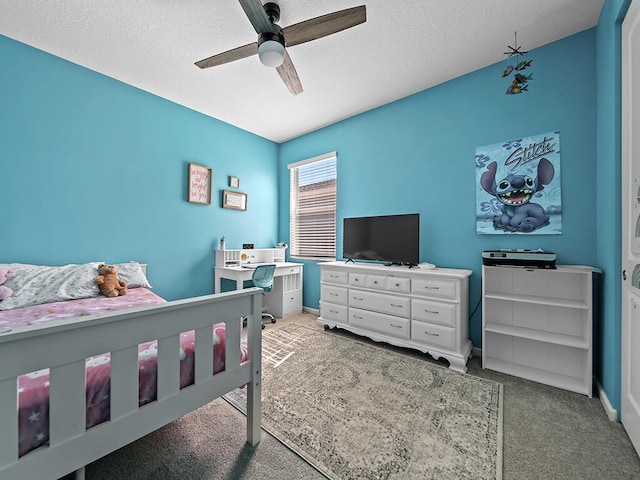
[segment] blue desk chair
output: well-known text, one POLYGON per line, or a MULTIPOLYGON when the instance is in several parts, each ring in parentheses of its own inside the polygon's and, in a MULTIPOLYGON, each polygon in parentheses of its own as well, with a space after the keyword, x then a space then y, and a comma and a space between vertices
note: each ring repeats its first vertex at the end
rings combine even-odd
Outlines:
MULTIPOLYGON (((264 292, 269 292, 272 290, 276 265, 274 264, 266 264, 264 265, 260 265, 256 267, 253 273, 252 278, 253 285, 262 289, 264 296, 264 292)), ((268 319, 272 323, 276 323, 276 318, 271 314, 266 312, 263 307, 262 316, 262 320, 268 319)))

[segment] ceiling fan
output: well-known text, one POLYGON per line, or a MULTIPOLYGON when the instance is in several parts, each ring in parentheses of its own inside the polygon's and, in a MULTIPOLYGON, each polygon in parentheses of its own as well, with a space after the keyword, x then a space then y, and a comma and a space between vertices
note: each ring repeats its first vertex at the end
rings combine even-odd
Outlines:
POLYGON ((280 10, 279 5, 273 2, 262 4, 260 0, 238 0, 258 35, 258 41, 210 57, 196 62, 195 65, 203 69, 220 65, 258 54, 260 61, 265 66, 275 68, 291 93, 295 95, 302 93, 303 89, 295 68, 285 48, 301 44, 333 34, 365 22, 366 18, 366 9, 364 5, 338 11, 301 22, 282 28, 277 24, 280 17, 280 10))

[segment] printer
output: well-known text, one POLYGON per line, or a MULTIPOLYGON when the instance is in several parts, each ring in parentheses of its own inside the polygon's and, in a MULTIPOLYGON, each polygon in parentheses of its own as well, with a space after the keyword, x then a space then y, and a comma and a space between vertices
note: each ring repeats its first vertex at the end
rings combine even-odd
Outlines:
POLYGON ((483 265, 492 266, 507 266, 524 267, 544 269, 555 269, 556 254, 552 252, 546 252, 540 249, 533 250, 527 249, 501 249, 497 250, 491 250, 483 251, 482 255, 483 265))

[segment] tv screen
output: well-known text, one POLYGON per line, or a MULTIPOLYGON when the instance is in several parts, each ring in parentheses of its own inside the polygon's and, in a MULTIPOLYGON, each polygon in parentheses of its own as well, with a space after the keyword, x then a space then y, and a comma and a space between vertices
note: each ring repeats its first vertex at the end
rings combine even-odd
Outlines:
POLYGON ((417 265, 419 261, 419 230, 420 218, 419 214, 404 214, 400 215, 373 216, 367 217, 345 218, 343 225, 343 258, 351 260, 368 260, 384 262, 392 264, 402 264, 417 265))

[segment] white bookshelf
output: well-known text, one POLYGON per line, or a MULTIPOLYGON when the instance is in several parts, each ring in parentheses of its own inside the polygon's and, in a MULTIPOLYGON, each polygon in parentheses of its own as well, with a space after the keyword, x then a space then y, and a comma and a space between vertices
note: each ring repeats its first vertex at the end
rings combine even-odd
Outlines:
POLYGON ((593 268, 584 266, 559 266, 555 269, 544 269, 483 266, 482 290, 483 314, 483 368, 494 370, 587 395, 592 396, 593 318, 593 268))

